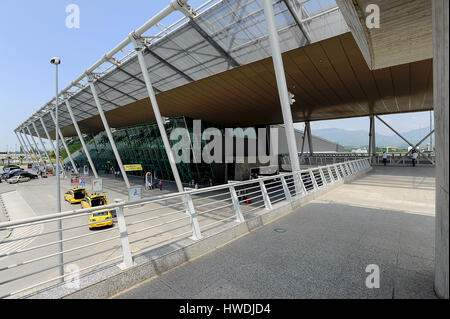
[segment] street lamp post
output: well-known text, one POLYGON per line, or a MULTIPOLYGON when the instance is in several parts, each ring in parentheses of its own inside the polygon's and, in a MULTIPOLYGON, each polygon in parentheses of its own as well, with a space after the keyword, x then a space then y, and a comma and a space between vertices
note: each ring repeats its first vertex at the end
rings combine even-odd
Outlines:
MULTIPOLYGON (((51 64, 55 65, 56 75, 56 97, 55 95, 56 107, 55 113, 56 121, 55 125, 56 147, 56 183, 57 210, 57 214, 61 212, 60 178, 59 141, 59 131, 58 98, 58 67, 61 62, 60 58, 55 57, 50 60, 51 64)), ((60 281, 64 283, 64 263, 63 259, 62 232, 62 220, 58 218, 58 223, 57 223, 59 231, 58 234, 58 241, 59 263, 59 275, 61 276, 60 281)))

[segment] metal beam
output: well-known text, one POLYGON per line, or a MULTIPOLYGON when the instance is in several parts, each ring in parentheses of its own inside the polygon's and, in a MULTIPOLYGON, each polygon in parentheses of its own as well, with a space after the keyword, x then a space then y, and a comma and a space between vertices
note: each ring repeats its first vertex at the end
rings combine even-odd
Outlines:
POLYGON ((28 143, 27 145, 30 151, 30 155, 31 153, 33 157, 34 155, 34 159, 36 160, 32 161, 37 165, 39 166, 38 158, 37 157, 31 145, 31 144, 28 139, 26 134, 25 133, 23 127, 21 132, 23 136, 24 138, 25 136, 24 141, 26 141, 28 143))
POLYGON ((405 138, 393 128, 382 119, 378 116, 375 117, 379 120, 390 129, 397 135, 402 139, 408 144, 412 147, 414 147, 414 145, 405 138))
MULTIPOLYGON (((57 130, 61 139, 62 143, 70 161, 75 172, 76 173, 78 174, 79 172, 76 166, 70 153, 66 143, 63 135, 60 128, 57 129, 57 130)), ((55 128, 56 126, 56 119, 54 113, 53 115, 53 111, 50 111, 50 114, 55 124, 55 128)), ((56 147, 59 147, 59 145, 56 145, 56 147)))
POLYGON ((106 132, 111 146, 117 162, 121 171, 123 178, 128 189, 130 188, 130 184, 119 153, 116 146, 112 133, 101 105, 94 83, 94 79, 91 74, 88 78, 89 85, 100 116, 106 132))
POLYGON ((25 152, 26 158, 28 161, 33 162, 32 158, 22 142, 22 140, 20 139, 18 134, 17 131, 14 131, 14 132, 16 135, 17 139, 18 139, 21 146, 24 152, 25 152))
MULTIPOLYGON (((139 82, 144 85, 145 85, 145 81, 144 81, 140 79, 136 76, 125 70, 119 67, 115 68, 133 79, 139 82)), ((154 91, 157 93, 161 93, 162 91, 153 86, 154 91)))
POLYGON ((313 155, 314 150, 313 149, 313 145, 311 132, 310 123, 308 120, 306 123, 305 121, 305 129, 307 133, 308 140, 308 144, 309 150, 310 155, 313 155))
POLYGON ((312 42, 311 38, 308 33, 305 29, 302 22, 301 17, 298 16, 296 10, 296 9, 292 4, 291 0, 283 0, 290 13, 300 30, 304 36, 306 38, 307 42, 306 44, 310 44, 312 42))
POLYGON ((139 100, 138 99, 120 90, 113 87, 99 79, 98 81, 97 79, 97 83, 101 83, 100 84, 104 85, 110 89, 115 91, 130 98, 135 101, 139 100))
POLYGON ((53 163, 50 158, 43 142, 42 139, 39 134, 36 126, 35 122, 32 122, 33 127, 37 135, 42 146, 44 150, 44 152, 49 161, 52 166, 53 167, 54 167, 53 163))
POLYGON ((233 67, 238 67, 241 65, 227 52, 210 36, 193 20, 192 19, 187 23, 194 29, 207 41, 223 56, 224 56, 233 67))
MULTIPOLYGON (((43 120, 42 116, 39 118, 43 127, 47 138, 50 143, 51 146, 54 152, 56 158, 56 154, 56 149, 53 143, 53 141, 50 137, 47 129, 43 120)), ((62 166, 58 158, 57 157, 56 160, 56 164, 58 165, 59 163, 59 166, 61 169, 62 172, 62 166)))
MULTIPOLYGON (((281 52, 278 35, 275 22, 272 0, 263 0, 264 8, 264 12, 267 24, 272 57, 277 83, 280 102, 283 118, 290 157, 291 167, 293 173, 300 171, 300 166, 297 146, 295 138, 295 130, 293 124, 291 105, 291 101, 287 87, 286 79, 281 52)), ((295 188, 297 193, 301 192, 299 183, 295 183, 295 188)))
POLYGON ((42 156, 41 151, 40 151, 36 142, 33 135, 32 134, 29 128, 29 125, 27 125, 26 128, 34 145, 36 149, 37 154, 39 155, 39 159, 38 159, 40 163, 42 163, 45 168, 46 170, 47 168, 46 163, 42 156))
POLYGON ((162 118, 150 78, 147 67, 145 59, 143 54, 142 49, 144 45, 141 38, 137 38, 135 34, 131 32, 130 38, 134 45, 135 49, 137 52, 139 62, 146 86, 149 97, 151 104, 158 126, 163 142, 165 149, 176 184, 179 192, 184 192, 184 188, 176 165, 175 158, 172 151, 167 135, 164 125, 164 122, 162 118))
MULTIPOLYGON (((422 139, 407 152, 407 153, 394 163, 394 165, 398 164, 401 160, 409 155, 412 151, 412 150, 416 150, 417 147, 425 141, 428 137, 434 133, 434 129, 430 132, 422 139)), ((432 160, 428 159, 428 157, 424 156, 433 164, 435 164, 432 160)), ((419 152, 421 155, 420 149, 419 152)))
POLYGON ((151 49, 147 47, 147 49, 143 52, 147 52, 159 61, 168 67, 184 77, 187 80, 191 82, 194 82, 195 80, 191 78, 191 77, 180 70, 172 64, 167 62, 166 60, 161 57, 156 53, 151 50, 151 49))
POLYGON ((87 157, 89 163, 94 174, 95 178, 98 178, 98 174, 94 164, 92 160, 88 149, 86 145, 83 137, 79 127, 73 113, 72 109, 70 105, 69 100, 66 100, 65 103, 68 110, 74 126, 78 135, 80 141, 82 145, 82 147, 87 157))

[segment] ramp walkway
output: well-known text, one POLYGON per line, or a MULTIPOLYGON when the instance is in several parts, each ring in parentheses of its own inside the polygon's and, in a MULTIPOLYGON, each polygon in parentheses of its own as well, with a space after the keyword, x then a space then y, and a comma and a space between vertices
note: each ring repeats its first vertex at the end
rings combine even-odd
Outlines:
POLYGON ((434 188, 435 170, 431 167, 377 167, 364 177, 343 185, 323 195, 292 213, 273 222, 204 256, 180 266, 119 294, 113 298, 330 298, 436 298, 433 290, 434 274, 434 188), (368 264, 378 265, 380 270, 380 288, 368 289, 365 284, 368 274, 365 270, 368 264))

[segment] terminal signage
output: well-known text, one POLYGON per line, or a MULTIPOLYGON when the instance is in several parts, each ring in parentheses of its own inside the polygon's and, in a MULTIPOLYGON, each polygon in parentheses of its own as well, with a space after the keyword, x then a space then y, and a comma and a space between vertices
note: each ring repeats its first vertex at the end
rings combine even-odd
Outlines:
POLYGON ((138 187, 133 187, 129 189, 129 201, 136 201, 141 199, 142 197, 142 189, 139 185, 138 187))
POLYGON ((133 164, 129 165, 124 165, 125 171, 129 172, 132 171, 142 171, 143 169, 141 164, 133 164))
POLYGON ((94 179, 92 182, 92 188, 93 192, 103 192, 103 186, 102 179, 94 179))

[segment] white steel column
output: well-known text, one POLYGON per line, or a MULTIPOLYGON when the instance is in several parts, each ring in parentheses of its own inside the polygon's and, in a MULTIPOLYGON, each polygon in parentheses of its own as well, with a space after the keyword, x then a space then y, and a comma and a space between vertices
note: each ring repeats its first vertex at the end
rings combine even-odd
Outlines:
POLYGON ((311 133, 310 122, 308 121, 309 122, 305 122, 305 129, 307 132, 308 139, 308 143, 309 151, 310 155, 313 155, 313 148, 312 137, 311 133))
POLYGON ((75 118, 71 107, 68 99, 66 99, 65 103, 72 121, 76 130, 81 143, 84 151, 87 157, 89 163, 94 174, 95 178, 98 178, 98 174, 90 155, 90 154, 87 148, 83 137, 79 127, 75 118))
MULTIPOLYGON (((78 174, 79 173, 77 168, 73 160, 66 143, 63 135, 60 128, 56 129, 55 130, 55 131, 57 130, 61 139, 63 145, 65 149, 69 159, 75 172, 76 173, 78 174)), ((53 115, 53 111, 50 111, 50 114, 55 124, 55 128, 56 127, 56 119, 54 113, 53 115)), ((57 144, 56 147, 59 147, 57 144)))
POLYGON ((285 128, 292 170, 292 172, 300 171, 300 167, 297 147, 295 139, 295 131, 293 126, 293 122, 289 95, 286 82, 280 47, 279 44, 278 34, 275 23, 272 0, 263 0, 264 4, 264 9, 268 30, 269 39, 272 53, 272 57, 276 76, 279 95, 285 128))
POLYGON ((23 135, 24 135, 23 130, 23 128, 21 132, 19 132, 19 136, 22 140, 26 148, 26 150, 30 157, 32 163, 37 164, 36 159, 37 158, 33 158, 34 154, 32 148, 30 151, 29 146, 28 144, 27 144, 25 139, 23 135))
POLYGON ((146 86, 149 97, 153 110, 158 126, 163 142, 167 156, 168 157, 172 172, 179 192, 183 192, 184 190, 181 179, 179 175, 174 156, 171 148, 169 142, 166 131, 164 126, 164 122, 162 118, 153 88, 149 75, 148 70, 142 51, 143 47, 143 43, 137 43, 141 39, 136 39, 135 33, 131 33, 130 38, 134 45, 137 52, 139 62, 146 86))
POLYGON ((17 139, 18 139, 20 144, 22 148, 25 153, 26 157, 26 160, 32 162, 32 158, 30 158, 30 155, 27 150, 24 146, 17 132, 18 131, 14 131, 14 132, 16 135, 17 139))
POLYGON ((28 139, 26 134, 25 133, 23 127, 21 132, 22 134, 25 138, 24 140, 28 143, 27 146, 29 147, 30 151, 30 152, 34 157, 35 161, 34 159, 35 165, 36 163, 39 167, 39 163, 40 164, 36 155, 31 145, 31 144, 28 139))
POLYGON ((34 145, 36 149, 36 151, 39 156, 39 162, 42 163, 45 168, 47 168, 45 161, 43 158, 41 153, 34 138, 34 137, 31 132, 28 125, 27 124, 26 128, 34 145))
POLYGON ((130 184, 128 178, 118 151, 111 131, 105 115, 99 100, 97 92, 94 83, 94 79, 92 75, 87 75, 88 80, 90 88, 94 98, 96 105, 107 135, 120 170, 124 180, 127 188, 130 188, 130 184))
POLYGON ((53 167, 54 167, 53 163, 50 158, 43 142, 41 137, 40 136, 35 123, 33 121, 32 123, 33 127, 43 148, 45 154, 49 161, 52 166, 53 167))
MULTIPOLYGON (((39 118, 43 127, 47 138, 50 143, 51 146, 54 152, 55 156, 56 157, 56 151, 55 147, 53 143, 53 141, 50 136, 43 120, 41 116, 40 118, 39 118)), ((59 167, 60 167, 62 171, 62 168, 61 163, 60 163, 58 158, 56 158, 56 161, 57 166, 59 163, 59 167)))

